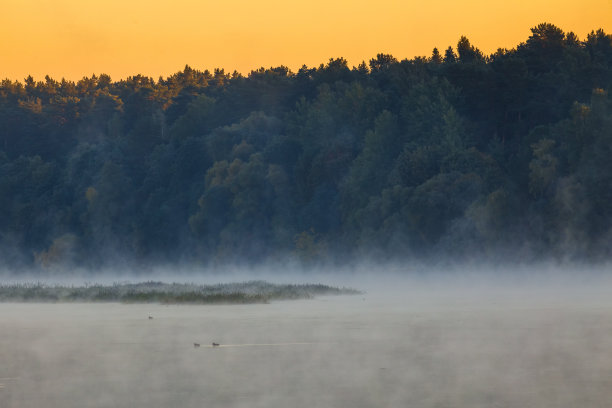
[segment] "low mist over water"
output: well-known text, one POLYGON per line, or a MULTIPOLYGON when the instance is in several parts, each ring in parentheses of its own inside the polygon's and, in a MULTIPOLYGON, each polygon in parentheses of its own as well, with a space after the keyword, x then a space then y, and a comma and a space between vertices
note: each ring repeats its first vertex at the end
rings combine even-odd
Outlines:
POLYGON ((569 278, 552 277, 499 279, 458 276, 443 279, 345 278, 350 286, 366 291, 363 295, 319 297, 307 300, 273 302, 269 304, 185 306, 150 304, 29 304, 6 303, 0 305, 0 406, 8 408, 135 407, 191 407, 214 406, 241 407, 572 407, 608 407, 612 397, 612 301, 609 294, 612 285, 600 277, 585 279, 583 270, 569 278))

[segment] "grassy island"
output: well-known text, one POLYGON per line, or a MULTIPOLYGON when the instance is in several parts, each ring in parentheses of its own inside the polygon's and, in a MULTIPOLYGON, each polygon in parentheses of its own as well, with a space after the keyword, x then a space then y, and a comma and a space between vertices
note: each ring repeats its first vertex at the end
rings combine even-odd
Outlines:
POLYGON ((0 301, 5 302, 111 302, 134 303, 195 304, 238 304, 267 303, 274 300, 307 299, 322 295, 335 295, 360 294, 356 289, 340 288, 319 284, 275 284, 263 281, 254 281, 205 285, 189 283, 168 283, 150 281, 138 283, 115 283, 111 285, 93 284, 87 284, 80 286, 54 285, 38 283, 0 284, 0 301))

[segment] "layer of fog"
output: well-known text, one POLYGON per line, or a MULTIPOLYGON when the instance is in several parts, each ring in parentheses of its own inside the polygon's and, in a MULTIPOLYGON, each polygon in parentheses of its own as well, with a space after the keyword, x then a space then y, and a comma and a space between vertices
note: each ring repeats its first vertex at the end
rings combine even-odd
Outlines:
POLYGON ((612 281, 609 267, 589 268, 548 264, 530 268, 472 266, 444 270, 405 265, 300 271, 270 267, 266 269, 170 270, 165 268, 131 276, 122 271, 98 276, 83 274, 54 275, 54 282, 103 282, 154 280, 212 283, 260 279, 281 283, 318 282, 364 290, 365 294, 256 305, 186 306, 103 304, 0 304, 0 406, 9 408, 46 407, 53 408, 127 406, 135 407, 200 406, 263 407, 393 407, 402 406, 435 407, 607 407, 612 398, 612 281), (221 347, 209 347, 213 341, 221 343, 221 347))
POLYGON ((505 298, 532 300, 540 303, 548 300, 583 297, 595 299, 606 295, 612 286, 612 262, 594 265, 548 262, 521 264, 518 259, 516 264, 492 264, 476 263, 428 265, 421 263, 377 263, 360 261, 340 266, 306 266, 293 262, 281 262, 251 267, 228 265, 205 267, 183 265, 161 266, 143 269, 119 267, 93 271, 82 269, 55 269, 13 273, 9 270, 0 271, 0 284, 40 282, 46 284, 74 285, 105 284, 151 281, 204 284, 232 283, 259 280, 282 284, 317 283, 341 287, 349 287, 367 292, 369 296, 395 297, 407 300, 413 298, 434 300, 437 296, 470 299, 494 298, 500 301, 505 298))

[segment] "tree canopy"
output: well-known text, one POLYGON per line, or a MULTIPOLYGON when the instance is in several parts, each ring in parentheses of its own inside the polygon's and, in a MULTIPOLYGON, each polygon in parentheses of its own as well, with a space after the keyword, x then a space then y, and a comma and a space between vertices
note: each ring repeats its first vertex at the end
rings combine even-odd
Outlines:
POLYGON ((583 39, 545 22, 531 29, 532 35, 515 48, 485 55, 465 37, 442 53, 435 47, 431 56, 400 60, 384 53, 351 68, 344 58, 333 58, 316 68, 303 67, 296 73, 283 66, 258 69, 245 76, 217 69, 212 72, 190 68, 158 80, 139 75, 115 82, 105 74, 75 81, 26 78, 23 82, 4 80, 0 83, 0 258, 5 266, 15 268, 67 266, 102 267, 118 260, 147 265, 163 262, 259 262, 291 256, 306 263, 346 259, 357 255, 396 258, 445 256, 458 259, 468 256, 607 260, 612 254, 612 82, 612 36, 598 29, 583 39))

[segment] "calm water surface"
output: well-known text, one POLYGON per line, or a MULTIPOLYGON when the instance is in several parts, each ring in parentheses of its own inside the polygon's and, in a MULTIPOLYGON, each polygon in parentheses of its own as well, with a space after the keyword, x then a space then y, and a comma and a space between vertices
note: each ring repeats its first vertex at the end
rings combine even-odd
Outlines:
POLYGON ((258 305, 182 306, 103 304, 0 304, 0 408, 164 407, 500 407, 609 407, 612 400, 612 301, 605 296, 535 296, 519 292, 478 295, 477 291, 447 292, 433 290, 391 295, 380 292, 361 296, 331 297, 258 305), (220 347, 210 347, 212 342, 221 343, 220 347))

